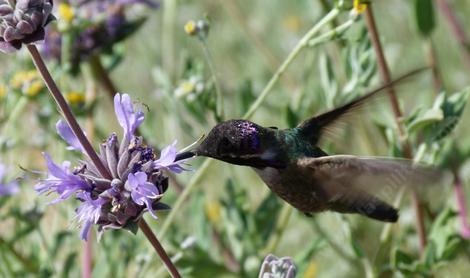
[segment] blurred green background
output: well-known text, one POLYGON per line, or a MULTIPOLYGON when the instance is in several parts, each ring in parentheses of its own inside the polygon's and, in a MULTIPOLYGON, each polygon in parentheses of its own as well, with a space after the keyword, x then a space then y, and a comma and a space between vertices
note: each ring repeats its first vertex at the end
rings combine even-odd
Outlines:
MULTIPOLYGON (((256 277, 263 259, 268 253, 293 257, 300 277, 397 277, 408 276, 465 277, 470 270, 470 247, 459 233, 461 225, 451 184, 429 189, 438 193, 426 199, 429 209, 424 219, 428 238, 428 249, 420 258, 415 214, 408 194, 400 205, 400 221, 391 227, 356 215, 343 215, 327 212, 309 218, 292 209, 271 193, 251 169, 216 162, 211 165, 181 208, 176 211, 175 218, 161 241, 185 277, 256 277), (381 232, 390 227, 390 238, 381 241, 381 232)), ((162 148, 177 138, 179 149, 190 144, 217 123, 212 108, 215 88, 201 40, 184 32, 187 21, 204 19, 209 22, 209 33, 204 42, 210 54, 218 83, 223 94, 226 119, 241 118, 297 43, 333 6, 332 1, 205 1, 185 1, 167 0, 156 10, 134 9, 147 16, 147 21, 137 33, 115 47, 121 61, 109 74, 119 92, 127 93, 148 108, 141 132, 148 144, 162 148)), ((38 198, 33 189, 37 176, 19 169, 45 170, 41 152, 47 150, 58 162, 61 158, 76 161, 77 157, 65 150, 65 145, 55 133, 54 124, 60 116, 44 89, 36 95, 28 98, 10 91, 1 99, 1 162, 11 167, 10 179, 21 175, 21 193, 11 197, 0 197, 0 275, 74 277, 81 274, 80 260, 83 246, 72 220, 77 202, 70 200, 48 208, 45 198, 38 198), (13 120, 10 116, 16 107, 19 111, 13 120)), ((417 8, 418 1, 376 1, 372 5, 385 55, 393 77, 428 64, 432 49, 442 85, 441 89, 435 88, 431 69, 398 88, 400 104, 408 124, 432 107, 438 93, 445 91, 450 95, 464 90, 470 83, 469 68, 465 61, 465 49, 458 41, 437 3, 447 2, 462 27, 469 26, 470 4, 466 1, 433 1, 433 13, 417 8), (417 27, 418 16, 427 18, 434 13, 435 26, 427 36, 417 27)), ((253 121, 264 126, 290 127, 302 120, 351 99, 381 83, 363 15, 359 16, 350 29, 339 37, 313 47, 306 47, 289 67, 254 115, 253 121)), ((135 236, 124 231, 108 231, 98 243, 93 238, 93 277, 165 277, 166 272, 141 232, 135 236)), ((388 98, 384 97, 365 109, 353 122, 337 132, 334 140, 325 142, 322 147, 329 152, 378 156, 398 155, 395 126, 388 98)), ((91 120, 95 123, 95 143, 101 142, 110 132, 119 130, 110 99, 99 84, 91 85, 86 73, 71 77, 52 61, 53 74, 64 92, 77 92, 84 95, 91 87, 96 89, 96 100, 91 107, 79 104, 74 108, 84 126, 91 120)), ((467 189, 470 176, 468 156, 470 145, 467 108, 453 131, 445 139, 427 144, 424 161, 446 166, 456 157, 459 174, 467 189)), ((8 85, 17 72, 32 69, 29 57, 23 52, 15 56, 0 55, 2 83, 8 85)), ((190 162, 193 171, 177 176, 181 189, 172 184, 163 201, 172 207, 205 159, 198 158, 190 162)), ((408 131, 414 154, 418 152, 427 135, 419 129, 408 131)), ((322 28, 322 34, 351 18, 350 11, 342 11, 336 19, 322 28)), ((169 213, 160 213, 157 222, 146 216, 157 236, 169 213)), ((102 56, 105 65, 112 58, 102 56)))

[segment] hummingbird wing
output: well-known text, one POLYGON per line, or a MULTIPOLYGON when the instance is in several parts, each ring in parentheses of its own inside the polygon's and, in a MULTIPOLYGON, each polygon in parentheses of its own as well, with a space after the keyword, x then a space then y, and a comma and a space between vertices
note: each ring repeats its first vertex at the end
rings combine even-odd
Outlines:
POLYGON ((365 103, 369 102, 373 98, 386 89, 395 85, 421 72, 428 68, 422 68, 410 72, 392 81, 377 88, 354 100, 350 102, 314 117, 306 120, 300 124, 298 126, 302 135, 308 139, 314 146, 320 139, 321 135, 325 133, 325 131, 336 123, 344 120, 347 116, 363 107, 365 103))
POLYGON ((321 185, 330 209, 338 212, 359 213, 378 220, 392 222, 396 221, 398 217, 398 211, 381 199, 390 199, 404 186, 416 189, 425 186, 438 183, 444 181, 444 173, 436 169, 419 165, 415 167, 410 160, 403 160, 357 157, 349 155, 334 155, 317 158, 304 158, 297 161, 298 169, 303 169, 302 175, 310 177, 314 184, 321 185))

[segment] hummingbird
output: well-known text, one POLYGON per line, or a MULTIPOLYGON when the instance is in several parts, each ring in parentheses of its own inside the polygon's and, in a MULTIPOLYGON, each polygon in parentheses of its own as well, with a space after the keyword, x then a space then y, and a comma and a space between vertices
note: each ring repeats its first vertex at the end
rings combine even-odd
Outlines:
POLYGON ((396 193, 398 186, 434 182, 441 177, 437 169, 414 165, 408 160, 363 157, 350 155, 329 155, 318 146, 327 130, 385 89, 421 71, 417 69, 350 102, 306 120, 294 128, 280 129, 273 127, 264 127, 248 120, 235 119, 222 122, 213 127, 203 141, 192 151, 192 155, 208 157, 232 164, 251 167, 274 193, 307 216, 312 216, 315 212, 332 211, 342 213, 356 213, 379 221, 396 222, 399 216, 398 210, 370 192, 381 190, 396 193))

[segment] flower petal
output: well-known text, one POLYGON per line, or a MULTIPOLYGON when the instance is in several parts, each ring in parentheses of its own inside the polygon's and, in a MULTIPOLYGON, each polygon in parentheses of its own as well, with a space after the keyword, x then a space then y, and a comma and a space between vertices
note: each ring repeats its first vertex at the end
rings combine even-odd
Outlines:
POLYGON ((59 120, 56 124, 56 129, 61 138, 69 144, 69 145, 68 149, 73 150, 81 151, 82 153, 86 153, 85 152, 80 142, 70 127, 65 121, 61 120, 59 120))
POLYGON ((117 118, 120 125, 123 129, 126 137, 131 137, 143 121, 145 117, 143 112, 140 109, 135 112, 134 107, 130 97, 128 94, 116 94, 114 98, 114 103, 115 113, 117 118))

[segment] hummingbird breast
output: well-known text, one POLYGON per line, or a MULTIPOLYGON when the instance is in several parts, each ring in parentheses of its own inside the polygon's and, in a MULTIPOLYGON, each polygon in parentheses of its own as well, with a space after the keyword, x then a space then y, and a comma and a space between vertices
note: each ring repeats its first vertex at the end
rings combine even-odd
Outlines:
POLYGON ((256 172, 271 190, 284 200, 299 210, 305 213, 318 212, 328 209, 325 193, 322 187, 307 177, 303 177, 302 172, 297 170, 295 166, 289 166, 283 169, 268 167, 261 169, 253 168, 256 172))

